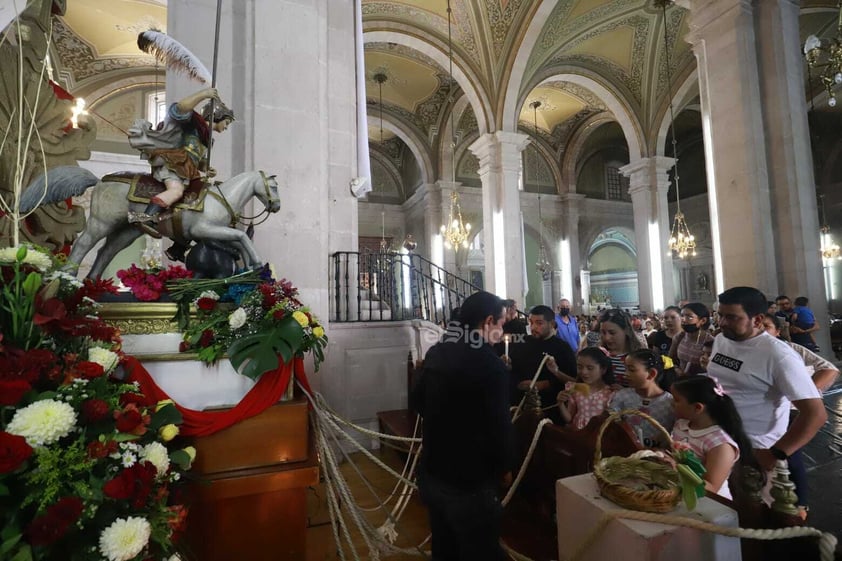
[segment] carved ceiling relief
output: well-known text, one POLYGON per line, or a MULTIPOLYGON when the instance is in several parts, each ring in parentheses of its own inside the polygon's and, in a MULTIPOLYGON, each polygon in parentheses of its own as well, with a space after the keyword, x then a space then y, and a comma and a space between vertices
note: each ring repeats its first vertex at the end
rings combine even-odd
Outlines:
POLYGON ((485 3, 489 26, 491 30, 494 57, 499 59, 509 33, 512 28, 521 7, 530 4, 522 0, 510 0, 506 1, 498 0, 492 0, 485 3))
POLYGON ((555 179, 546 159, 534 146, 530 145, 524 150, 523 160, 525 181, 529 185, 541 188, 542 193, 552 192, 555 184, 555 179))
MULTIPOLYGON (((668 19, 667 30, 667 43, 669 44, 670 74, 673 81, 672 86, 673 94, 677 89, 678 85, 675 81, 678 76, 680 69, 695 60, 692 50, 682 35, 684 31, 684 21, 688 14, 685 10, 678 10, 667 14, 668 19)), ((655 79, 656 84, 653 102, 657 103, 658 99, 667 94, 666 59, 663 43, 663 37, 658 44, 658 67, 655 79)))
POLYGON ((605 112, 605 110, 588 107, 580 111, 574 116, 555 127, 552 133, 552 140, 550 143, 556 151, 560 154, 567 145, 571 137, 583 122, 595 115, 605 112))
POLYGON ((153 58, 145 55, 134 57, 107 57, 99 58, 92 47, 77 35, 59 18, 54 18, 53 40, 58 58, 55 62, 60 70, 65 70, 71 73, 72 83, 67 85, 70 87, 89 78, 108 72, 116 70, 135 68, 147 68, 156 66, 153 58))
MULTIPOLYGON (((385 2, 364 2, 362 6, 362 12, 364 20, 386 19, 409 23, 414 27, 432 34, 438 35, 446 40, 448 31, 447 26, 447 20, 438 15, 409 5, 385 2)), ((461 51, 467 54, 474 63, 481 66, 481 58, 470 21, 470 17, 462 3, 456 2, 453 6, 453 39, 461 51)))
POLYGON ((371 174, 372 172, 372 187, 375 194, 380 195, 394 197, 399 197, 400 190, 395 177, 380 163, 372 159, 371 174))
MULTIPOLYGON (((96 126, 89 117, 80 118, 80 129, 68 129, 71 102, 57 99, 46 78, 41 79, 41 65, 48 49, 47 40, 53 2, 42 0, 31 4, 21 17, 21 22, 26 31, 21 42, 17 36, 8 37, 0 48, 0 71, 4 77, 19 76, 19 54, 23 55, 23 82, 25 86, 23 96, 34 111, 37 136, 25 149, 21 185, 23 189, 47 168, 63 165, 76 165, 77 160, 90 158, 89 147, 96 135, 96 126)), ((84 226, 84 211, 79 207, 68 208, 63 202, 39 208, 26 219, 27 228, 20 229, 24 240, 53 249, 59 249, 71 242, 84 226)), ((7 132, 7 139, 0 154, 0 197, 11 206, 14 196, 14 178, 16 173, 19 133, 15 116, 22 109, 18 107, 18 80, 5 79, 0 82, 0 129, 7 132)), ((3 219, 0 223, 0 245, 7 245, 12 241, 13 221, 3 219)), ((26 119, 23 126, 28 129, 31 125, 26 119)))
POLYGON ((480 179, 479 172, 479 161, 475 155, 467 149, 463 154, 457 169, 457 176, 461 178, 480 179))
POLYGON ((468 106, 463 113, 457 126, 457 131, 462 131, 462 138, 466 137, 470 133, 479 130, 478 123, 472 107, 468 106))

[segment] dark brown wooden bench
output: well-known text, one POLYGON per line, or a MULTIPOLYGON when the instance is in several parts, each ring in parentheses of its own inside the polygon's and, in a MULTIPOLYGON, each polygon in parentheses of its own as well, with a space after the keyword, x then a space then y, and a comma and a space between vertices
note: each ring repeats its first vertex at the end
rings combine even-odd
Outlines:
MULTIPOLYGON (((404 437, 412 437, 418 417, 416 413, 407 408, 401 409, 377 412, 376 415, 380 432, 389 435, 404 437)), ((421 360, 416 364, 409 352, 407 362, 407 397, 411 391, 416 377, 421 369, 421 360)), ((409 450, 409 443, 381 439, 381 445, 394 448, 406 454, 409 450)), ((415 436, 421 438, 421 428, 419 423, 418 431, 415 436)))

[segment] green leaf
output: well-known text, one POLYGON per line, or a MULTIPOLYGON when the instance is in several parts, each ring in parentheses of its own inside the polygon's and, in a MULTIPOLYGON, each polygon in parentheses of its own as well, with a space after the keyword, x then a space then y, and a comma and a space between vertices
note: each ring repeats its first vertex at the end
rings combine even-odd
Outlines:
POLYGON ((184 470, 188 470, 191 465, 191 460, 189 454, 182 449, 174 450, 175 451, 170 452, 169 457, 171 462, 180 468, 184 470))
POLYGON ((181 413, 173 404, 168 404, 158 411, 152 414, 149 426, 149 430, 156 431, 167 424, 181 424, 183 420, 181 413))
POLYGON ((125 442, 140 439, 140 436, 126 433, 117 433, 113 438, 114 441, 119 442, 125 442))
POLYGON ((0 482, 0 497, 5 496, 9 496, 10 492, 8 487, 4 484, 0 482))
POLYGON ((10 561, 32 561, 32 554, 30 546, 27 544, 22 547, 15 556, 10 559, 10 561))
POLYGON ((0 544, 0 558, 5 558, 5 554, 9 553, 15 545, 17 545, 22 537, 22 533, 18 532, 13 535, 7 538, 4 537, 2 544, 0 544))
POLYGON ((21 245, 18 249, 17 253, 16 254, 16 260, 19 262, 23 262, 27 254, 28 250, 26 246, 25 245, 21 245))

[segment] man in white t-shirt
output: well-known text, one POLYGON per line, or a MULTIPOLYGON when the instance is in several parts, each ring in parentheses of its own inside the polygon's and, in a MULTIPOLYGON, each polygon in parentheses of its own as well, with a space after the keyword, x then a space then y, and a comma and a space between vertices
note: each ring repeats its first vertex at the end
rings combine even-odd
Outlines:
POLYGON ((763 320, 768 306, 766 296, 757 289, 749 287, 734 287, 719 295, 719 325, 722 332, 715 339, 708 367, 708 375, 716 378, 733 401, 742 419, 745 431, 752 443, 759 466, 768 471, 773 469, 777 460, 783 460, 809 442, 828 419, 821 396, 799 356, 785 343, 774 338, 764 331, 763 320), (800 412, 788 429, 790 403, 800 412))

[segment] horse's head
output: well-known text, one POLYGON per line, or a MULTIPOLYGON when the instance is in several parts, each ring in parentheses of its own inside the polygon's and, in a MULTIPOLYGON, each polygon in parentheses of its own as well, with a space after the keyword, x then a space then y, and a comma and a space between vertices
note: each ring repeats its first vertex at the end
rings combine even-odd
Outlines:
POLYGON ((262 180, 262 188, 258 187, 255 194, 269 212, 274 213, 280 211, 280 200, 278 190, 278 184, 276 180, 276 175, 266 176, 264 172, 260 172, 262 180))

